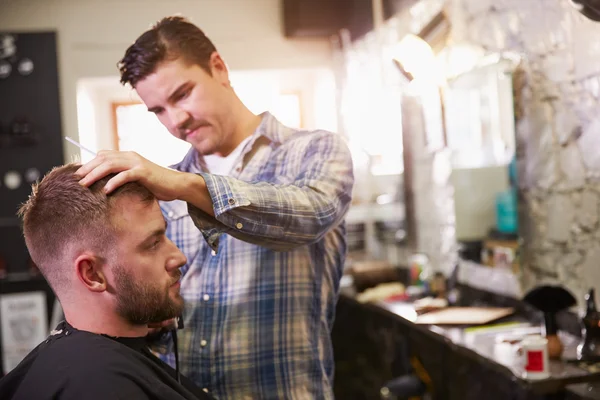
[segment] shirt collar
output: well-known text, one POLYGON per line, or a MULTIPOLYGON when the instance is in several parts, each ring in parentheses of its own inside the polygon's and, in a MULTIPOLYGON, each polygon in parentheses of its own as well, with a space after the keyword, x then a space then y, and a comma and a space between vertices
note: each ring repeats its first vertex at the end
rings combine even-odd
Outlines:
MULTIPOLYGON (((295 130, 284 125, 280 122, 269 112, 264 112, 260 114, 261 118, 261 122, 253 134, 253 138, 250 143, 250 149, 258 137, 263 136, 270 140, 272 142, 279 144, 283 143, 295 130)), ((195 169, 199 169, 198 159, 198 155, 195 149, 192 146, 181 162, 171 166, 171 168, 182 171, 192 171, 195 169), (197 166, 197 168, 192 167, 197 166)))

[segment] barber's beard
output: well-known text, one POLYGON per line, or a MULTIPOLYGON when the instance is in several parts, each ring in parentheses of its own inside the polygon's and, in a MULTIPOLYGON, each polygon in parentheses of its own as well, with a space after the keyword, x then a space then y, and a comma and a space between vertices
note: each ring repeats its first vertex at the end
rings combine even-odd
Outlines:
MULTIPOLYGON (((127 321, 132 324, 137 325, 142 325, 161 322, 181 315, 184 305, 183 299, 178 292, 173 299, 170 294, 171 285, 162 287, 148 283, 138 283, 123 267, 116 267, 114 271, 117 301, 117 313, 127 321)), ((173 277, 173 283, 180 275, 180 273, 173 277)))

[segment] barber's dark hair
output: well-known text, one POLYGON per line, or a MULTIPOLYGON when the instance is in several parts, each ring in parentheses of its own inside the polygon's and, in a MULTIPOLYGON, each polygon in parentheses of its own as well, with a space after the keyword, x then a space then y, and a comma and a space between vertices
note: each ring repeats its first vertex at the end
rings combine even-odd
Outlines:
POLYGON ((170 16, 162 19, 145 32, 127 49, 123 58, 119 61, 118 66, 121 76, 120 82, 124 85, 129 83, 133 88, 141 80, 153 73, 161 62, 174 60, 180 58, 189 65, 198 65, 212 76, 210 66, 210 56, 216 51, 216 47, 200 28, 190 22, 186 18, 178 16, 170 16))

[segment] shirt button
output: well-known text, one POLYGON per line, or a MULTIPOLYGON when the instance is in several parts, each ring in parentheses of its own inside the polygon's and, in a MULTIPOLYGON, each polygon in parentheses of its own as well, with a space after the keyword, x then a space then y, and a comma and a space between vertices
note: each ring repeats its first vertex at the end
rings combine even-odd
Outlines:
POLYGON ((228 202, 230 205, 234 205, 236 202, 237 201, 233 198, 229 198, 228 201, 228 202))
POLYGON ((207 345, 207 341, 205 340, 201 340, 201 341, 200 343, 201 347, 205 347, 207 345))
POLYGON ((209 393, 209 390, 206 388, 201 389, 206 393, 209 393))
POLYGON ((210 296, 208 294, 204 294, 203 299, 204 301, 208 301, 210 300, 210 296))
POLYGON ((173 211, 169 211, 168 213, 168 217, 171 218, 172 218, 174 214, 173 211))
POLYGON ((212 250, 211 253, 212 256, 216 256, 216 254, 217 254, 215 250, 212 250))
POLYGON ((243 224, 241 223, 237 223, 236 226, 237 229, 241 229, 243 228, 243 224))

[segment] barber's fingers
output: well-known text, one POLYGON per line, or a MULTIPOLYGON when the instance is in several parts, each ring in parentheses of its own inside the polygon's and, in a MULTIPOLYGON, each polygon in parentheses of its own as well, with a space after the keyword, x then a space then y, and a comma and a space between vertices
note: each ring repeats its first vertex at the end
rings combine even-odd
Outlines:
POLYGON ((175 328, 177 325, 177 318, 173 318, 173 319, 166 320, 158 323, 152 323, 148 324, 149 329, 158 331, 162 329, 163 328, 175 328))
POLYGON ((116 152, 114 151, 101 150, 93 159, 86 163, 81 166, 75 173, 76 176, 83 178, 87 176, 90 172, 103 163, 104 163, 116 152))
POLYGON ((156 334, 160 332, 162 328, 150 328, 149 326, 148 331, 147 335, 148 333, 148 335, 152 335, 156 334))
POLYGON ((105 186, 105 193, 108 194, 116 189, 126 183, 135 181, 139 180, 139 175, 135 169, 129 169, 119 173, 108 181, 105 186))
POLYGON ((104 160, 99 164, 98 164, 84 176, 83 175, 82 179, 78 182, 84 186, 89 186, 98 180, 103 178, 109 174, 118 173, 136 168, 138 162, 124 157, 111 157, 104 160))
MULTIPOLYGON (((120 175, 128 171, 130 167, 124 163, 106 162, 101 164, 88 173, 85 177, 80 180, 79 183, 84 186, 90 186, 95 182, 105 177, 110 174, 115 173, 120 175)), ((108 183, 105 187, 105 190, 108 194, 108 183)), ((117 186, 114 186, 116 182, 113 182, 112 190, 117 186)), ((117 177, 113 177, 109 182, 114 180, 117 177)), ((122 180, 126 177, 122 176, 119 180, 122 180)))
MULTIPOLYGON (((136 158, 128 154, 124 153, 113 152, 108 154, 99 154, 96 158, 80 168, 76 173, 76 175, 81 176, 80 185, 89 186, 98 180, 103 178, 107 175, 113 173, 118 173, 132 169, 138 166, 139 162, 136 158)), ((118 186, 112 186, 113 190, 118 186)))

